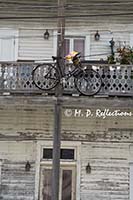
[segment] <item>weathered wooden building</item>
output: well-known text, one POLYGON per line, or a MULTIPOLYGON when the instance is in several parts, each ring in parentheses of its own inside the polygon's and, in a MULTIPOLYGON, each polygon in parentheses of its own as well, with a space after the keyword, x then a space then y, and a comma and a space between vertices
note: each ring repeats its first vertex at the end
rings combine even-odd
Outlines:
MULTIPOLYGON (((57 42, 57 1, 37 0, 22 1, 12 0, 0 1, 0 108, 0 199, 7 200, 49 200, 51 195, 52 146, 54 126, 54 108, 55 98, 53 94, 48 95, 43 91, 37 89, 33 83, 31 74, 33 67, 38 65, 32 61, 44 60, 50 62, 51 56, 56 54, 57 42), (50 35, 48 40, 44 39, 44 34, 47 29, 50 35)), ((61 152, 60 189, 60 199, 79 200, 133 200, 133 103, 132 99, 133 93, 133 83, 132 74, 133 66, 108 65, 108 64, 103 65, 99 63, 95 66, 101 75, 103 84, 99 94, 93 97, 71 96, 76 93, 72 80, 68 83, 65 89, 65 96, 62 97, 62 103, 61 152)), ((132 21, 133 13, 133 1, 115 0, 108 1, 95 0, 91 1, 83 0, 82 3, 78 0, 71 1, 67 0, 65 6, 66 28, 66 52, 76 49, 82 51, 85 60, 106 60, 107 56, 111 54, 110 41, 113 38, 115 42, 114 52, 118 47, 133 45, 133 25, 132 21), (96 41, 94 37, 97 29, 100 35, 100 40, 96 41)))

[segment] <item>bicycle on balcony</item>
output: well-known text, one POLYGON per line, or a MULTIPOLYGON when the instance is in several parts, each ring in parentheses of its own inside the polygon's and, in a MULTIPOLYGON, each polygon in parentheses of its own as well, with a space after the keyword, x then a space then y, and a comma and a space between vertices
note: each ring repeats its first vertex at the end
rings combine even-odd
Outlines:
POLYGON ((90 96, 97 94, 100 90, 102 85, 102 80, 100 74, 96 71, 91 68, 83 68, 80 58, 81 57, 79 52, 72 52, 64 58, 63 58, 52 56, 53 60, 53 61, 57 61, 53 64, 40 64, 35 67, 32 72, 33 81, 36 87, 37 87, 42 90, 46 91, 51 90, 56 87, 59 83, 63 85, 73 76, 74 80, 75 87, 79 93, 83 95, 90 96), (71 71, 65 72, 62 69, 62 65, 61 67, 59 63, 60 58, 62 61, 63 59, 68 60, 72 60, 73 66, 74 67, 71 71))

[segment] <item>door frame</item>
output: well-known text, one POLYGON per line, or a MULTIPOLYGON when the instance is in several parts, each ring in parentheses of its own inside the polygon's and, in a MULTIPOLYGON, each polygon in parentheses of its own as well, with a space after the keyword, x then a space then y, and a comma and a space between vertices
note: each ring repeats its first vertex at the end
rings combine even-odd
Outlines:
MULTIPOLYGON (((61 166, 75 166, 76 181, 75 192, 76 200, 80 200, 80 180, 81 166, 80 162, 81 146, 81 142, 79 142, 73 141, 75 142, 68 141, 64 141, 62 142, 61 143, 61 148, 74 148, 76 153, 76 155, 75 160, 66 161, 64 160, 60 162, 61 166)), ((38 200, 39 198, 40 173, 41 165, 50 166, 52 166, 52 160, 46 160, 42 159, 43 148, 51 148, 53 143, 52 141, 38 141, 37 144, 36 162, 35 167, 36 170, 35 175, 35 200, 38 200)))

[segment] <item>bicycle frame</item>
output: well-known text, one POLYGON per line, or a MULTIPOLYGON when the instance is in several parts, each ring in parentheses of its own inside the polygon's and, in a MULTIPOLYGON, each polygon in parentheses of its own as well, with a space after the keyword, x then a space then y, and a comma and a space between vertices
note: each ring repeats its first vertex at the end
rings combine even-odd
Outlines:
POLYGON ((73 70, 66 73, 64 75, 62 78, 65 78, 67 81, 70 77, 74 76, 74 75, 77 70, 75 67, 73 70))
MULTIPOLYGON (((59 72, 60 77, 61 79, 64 78, 67 80, 71 77, 75 75, 73 74, 75 74, 77 70, 83 71, 83 69, 81 69, 82 67, 80 60, 80 58, 79 57, 75 57, 77 58, 72 60, 74 68, 75 69, 71 69, 73 70, 66 73, 64 72, 66 71, 63 71, 59 63, 60 63, 59 60, 62 59, 63 61, 63 58, 59 57, 61 58, 55 57, 57 58, 53 57, 52 56, 53 60, 56 60, 56 62, 54 66, 55 68, 57 64, 58 69, 57 67, 57 69, 59 72)), ((65 63, 64 65, 66 66, 65 63)))

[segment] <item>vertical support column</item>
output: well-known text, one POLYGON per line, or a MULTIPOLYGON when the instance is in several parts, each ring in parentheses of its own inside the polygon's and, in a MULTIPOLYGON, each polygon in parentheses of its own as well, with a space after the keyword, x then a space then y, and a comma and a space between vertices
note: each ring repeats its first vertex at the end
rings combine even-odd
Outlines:
POLYGON ((52 200, 59 200, 59 188, 60 172, 60 145, 61 129, 61 103, 59 99, 58 97, 55 103, 54 116, 55 117, 54 120, 55 120, 54 123, 54 134, 53 151, 53 165, 52 182, 52 200))
MULTIPOLYGON (((56 90, 56 99, 54 113, 54 129, 53 140, 54 138, 53 145, 53 164, 52 183, 52 200, 59 200, 59 189, 60 171, 60 152, 61 134, 61 111, 62 107, 60 99, 61 95, 62 97, 63 88, 59 85, 56 90)), ((64 0, 58 0, 58 24, 57 49, 57 57, 60 58, 60 57, 64 57, 64 40, 65 26, 64 7, 64 0)), ((62 60, 58 59, 57 61, 57 65, 58 69, 60 67, 62 71, 63 69, 64 71, 63 66, 62 60)))

